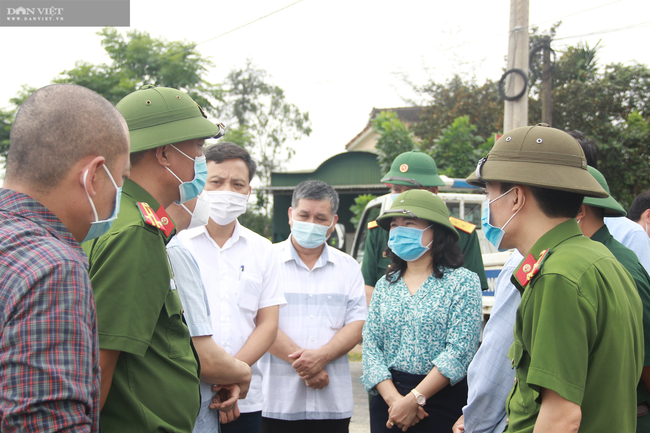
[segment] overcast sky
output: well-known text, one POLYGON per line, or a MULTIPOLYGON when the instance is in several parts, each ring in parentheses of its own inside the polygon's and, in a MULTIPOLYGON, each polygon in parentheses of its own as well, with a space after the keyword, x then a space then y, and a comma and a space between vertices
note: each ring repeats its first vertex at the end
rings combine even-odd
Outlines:
MULTIPOLYGON (((231 68, 243 66, 247 58, 269 73, 271 81, 285 90, 287 100, 310 114, 314 131, 310 137, 292 144, 298 153, 287 167, 292 170, 315 168, 328 157, 345 150, 344 146, 364 128, 373 107, 381 108, 405 106, 404 99, 414 96, 403 80, 404 73, 420 85, 431 79, 442 82, 457 73, 482 83, 486 78, 498 80, 501 75, 508 42, 509 0, 471 0, 463 2, 412 0, 393 1, 373 0, 303 0, 275 14, 214 40, 209 39, 289 5, 296 0, 178 1, 153 1, 131 0, 131 28, 148 32, 155 37, 196 42, 201 55, 211 58, 215 65, 206 78, 219 83, 231 68)), ((650 2, 646 0, 530 0, 530 24, 547 30, 557 20, 563 21, 553 47, 557 52, 582 40, 594 46, 601 39, 600 65, 613 62, 650 64, 647 42, 650 38, 650 2), (635 28, 611 32, 606 31, 640 25, 635 28)), ((100 28, 2 27, 0 32, 3 48, 0 94, 0 107, 6 107, 23 84, 38 87, 48 84, 60 71, 73 68, 77 59, 95 63, 108 62, 96 33, 100 28)))

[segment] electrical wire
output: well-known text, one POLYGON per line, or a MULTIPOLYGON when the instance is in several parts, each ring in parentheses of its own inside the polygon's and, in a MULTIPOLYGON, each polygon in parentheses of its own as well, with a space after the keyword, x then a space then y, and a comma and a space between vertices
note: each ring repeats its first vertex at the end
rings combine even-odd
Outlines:
POLYGON ((605 30, 594 32, 578 35, 562 37, 558 38, 554 38, 555 41, 560 40, 590 36, 598 35, 602 34, 615 32, 634 29, 643 27, 650 26, 650 22, 637 23, 639 24, 630 25, 618 28, 605 30))

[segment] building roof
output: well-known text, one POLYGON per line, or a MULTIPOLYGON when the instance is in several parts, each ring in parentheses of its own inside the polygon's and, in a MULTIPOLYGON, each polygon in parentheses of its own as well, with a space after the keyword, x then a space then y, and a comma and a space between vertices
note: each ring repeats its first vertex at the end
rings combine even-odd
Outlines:
POLYGON ((370 113, 368 122, 362 131, 346 144, 345 148, 347 149, 364 135, 368 133, 372 128, 371 122, 379 113, 387 111, 395 112, 398 116, 398 118, 409 126, 419 121, 421 113, 424 107, 418 106, 413 107, 405 107, 383 108, 373 108, 370 113))

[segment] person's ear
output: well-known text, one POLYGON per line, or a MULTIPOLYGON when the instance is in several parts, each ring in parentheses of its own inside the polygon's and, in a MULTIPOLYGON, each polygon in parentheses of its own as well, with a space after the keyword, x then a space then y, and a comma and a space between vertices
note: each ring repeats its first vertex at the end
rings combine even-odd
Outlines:
MULTIPOLYGON (((512 200, 512 208, 513 212, 517 211, 524 205, 525 201, 525 197, 526 191, 522 186, 518 185, 513 188, 511 200, 512 200)), ((507 199, 508 195, 506 195, 501 199, 507 199)))
POLYGON ((292 215, 292 207, 289 207, 288 212, 288 220, 290 227, 291 229, 292 227, 293 222, 292 215))
POLYGON ((643 212, 642 216, 642 220, 644 220, 646 224, 649 223, 650 223, 650 209, 647 209, 643 212))
POLYGON ((575 218, 577 220, 582 220, 586 215, 586 205, 582 204, 579 209, 577 214, 575 218))
POLYGON ((171 166, 171 163, 167 156, 167 153, 169 149, 169 146, 165 145, 166 146, 162 146, 155 149, 155 155, 157 160, 160 165, 167 167, 171 166))
POLYGON ((97 170, 103 170, 102 166, 105 162, 105 158, 102 156, 96 156, 83 165, 79 173, 79 183, 88 193, 93 198, 97 192, 97 180, 98 182, 97 170))

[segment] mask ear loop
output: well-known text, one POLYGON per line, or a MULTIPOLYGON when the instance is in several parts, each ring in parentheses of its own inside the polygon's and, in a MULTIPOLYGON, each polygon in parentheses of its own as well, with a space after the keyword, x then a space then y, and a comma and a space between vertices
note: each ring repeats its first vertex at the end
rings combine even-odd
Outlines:
POLYGON ((94 214, 95 220, 95 222, 99 221, 98 215, 94 204, 92 199, 89 194, 86 186, 87 178, 89 172, 88 169, 84 172, 83 180, 84 184, 84 188, 92 208, 94 214))
POLYGON ((505 229, 505 228, 509 223, 518 213, 524 206, 525 204, 525 196, 523 196, 523 201, 522 205, 509 219, 504 225, 501 229, 503 232, 505 229))

